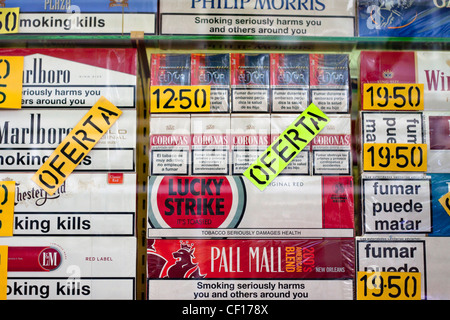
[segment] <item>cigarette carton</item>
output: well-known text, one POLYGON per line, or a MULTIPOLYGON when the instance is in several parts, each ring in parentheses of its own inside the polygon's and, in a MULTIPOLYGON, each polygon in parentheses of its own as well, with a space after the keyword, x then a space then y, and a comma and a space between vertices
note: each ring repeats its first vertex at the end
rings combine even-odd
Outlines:
POLYGON ((152 114, 150 120, 150 175, 186 175, 190 173, 191 130, 190 115, 173 114, 169 115, 160 115, 152 114))
POLYGON ((316 237, 352 237, 354 226, 353 180, 351 176, 278 176, 262 193, 245 178, 238 176, 165 176, 163 177, 149 177, 148 231, 148 238, 171 237, 224 238, 293 238, 316 237))
POLYGON ((0 241, 0 245, 8 247, 7 276, 7 300, 90 300, 107 299, 130 300, 135 299, 136 267, 136 239, 132 237, 3 237, 0 241))
POLYGON ((41 188, 37 187, 31 179, 32 173, 19 173, 15 172, 0 174, 0 181, 15 181, 14 216, 13 232, 14 236, 131 236, 135 235, 136 189, 136 174, 132 173, 118 174, 114 177, 106 173, 94 173, 90 174, 78 173, 71 174, 52 197, 41 188))
POLYGON ((214 240, 203 239, 178 240, 172 239, 148 240, 147 254, 148 264, 148 299, 204 300, 219 299, 243 299, 248 300, 267 299, 282 300, 305 299, 352 299, 354 280, 354 239, 350 238, 335 239, 265 240, 224 239, 214 240), (174 285, 179 289, 174 292, 174 285))
POLYGON ((269 97, 270 79, 270 58, 269 54, 231 53, 231 86, 232 112, 268 112, 270 101, 269 97))

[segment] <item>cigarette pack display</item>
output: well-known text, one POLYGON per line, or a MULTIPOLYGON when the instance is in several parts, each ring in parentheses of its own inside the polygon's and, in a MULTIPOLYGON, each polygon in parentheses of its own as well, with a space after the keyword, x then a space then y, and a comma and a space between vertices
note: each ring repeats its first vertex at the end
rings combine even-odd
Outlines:
POLYGON ((351 37, 355 36, 355 1, 351 0, 324 1, 313 0, 291 1, 232 0, 199 0, 189 1, 165 0, 160 2, 160 31, 162 35, 205 35, 228 36, 232 35, 253 36, 314 36, 351 37))
POLYGON ((130 300, 135 299, 136 265, 136 239, 132 237, 1 237, 0 245, 8 246, 7 279, 6 287, 8 300, 23 300, 27 299, 38 300, 88 300, 107 299, 130 300))
MULTIPOLYGON (((361 93, 364 91, 364 84, 376 83, 397 84, 424 84, 424 90, 423 95, 425 111, 450 111, 450 66, 448 62, 450 61, 450 53, 443 51, 362 51, 360 55, 360 75, 361 93)), ((361 108, 366 109, 363 98, 363 94, 361 94, 361 108)), ((395 100, 401 104, 401 99, 395 100)))
POLYGON ((346 54, 310 54, 310 79, 311 101, 325 113, 346 113, 350 112, 350 101, 351 97, 350 90, 350 79, 349 56, 346 54))
MULTIPOLYGON (((84 109, 32 109, 27 108, 20 110, 3 110, 0 122, 0 171, 37 171, 45 161, 88 111, 84 109)), ((75 171, 92 171, 135 172, 136 131, 136 110, 124 109, 122 114, 108 131, 102 137, 95 146, 81 161, 75 171)))
POLYGON ((84 49, 74 48, 68 49, 64 48, 30 49, 0 49, 0 56, 24 56, 22 102, 22 108, 90 108, 103 96, 120 109, 136 109, 136 95, 137 53, 135 49, 82 48, 84 49))
POLYGON ((148 240, 147 258, 148 274, 148 299, 219 299, 233 298, 246 299, 337 299, 352 299, 354 271, 354 238, 338 238, 336 239, 296 239, 284 240, 280 239, 268 240, 255 239, 251 240, 239 239, 204 239, 180 240, 170 239, 148 240), (174 291, 174 284, 179 290, 174 291))
POLYGON ((258 157, 261 153, 265 151, 270 144, 270 114, 231 114, 231 132, 230 136, 231 140, 231 160, 230 162, 232 175, 241 175, 258 157))
POLYGON ((187 175, 190 171, 191 130, 190 115, 173 114, 161 115, 152 114, 150 120, 150 175, 187 175))
POLYGON ((425 142, 427 145, 427 153, 428 173, 446 173, 450 172, 450 112, 433 112, 423 111, 425 134, 425 142))
POLYGON ((428 236, 439 236, 450 237, 450 216, 448 213, 449 207, 446 202, 442 203, 439 200, 450 192, 450 173, 442 173, 440 174, 428 174, 431 178, 431 204, 433 216, 433 227, 432 231, 428 236))
POLYGON ((300 113, 308 107, 309 103, 309 54, 292 54, 270 53, 270 77, 271 85, 270 89, 271 97, 271 108, 272 112, 295 112, 300 113))
POLYGON ((230 54, 231 71, 231 90, 232 112, 268 112, 270 103, 269 92, 270 94, 270 54, 237 53, 230 54))
POLYGON ((74 35, 78 34, 117 35, 129 34, 134 31, 143 32, 147 35, 152 35, 156 33, 156 26, 157 0, 103 0, 99 1, 79 0, 18 0, 14 1, 2 0, 3 7, 20 7, 19 28, 21 34, 39 34, 54 35, 67 34, 74 35))
POLYGON ((211 112, 230 112, 230 58, 229 54, 205 54, 197 53, 191 55, 191 85, 207 85, 211 87, 210 102, 210 106, 211 112))
POLYGON ((294 238, 317 237, 352 237, 354 232, 353 176, 279 176, 262 192, 248 180, 239 176, 160 176, 149 178, 148 238, 172 237, 223 238, 294 238))
POLYGON ((362 220, 363 234, 385 234, 405 236, 410 235, 414 236, 423 235, 430 235, 436 232, 436 221, 432 207, 431 179, 421 174, 407 176, 402 174, 386 175, 376 175, 364 173, 361 178, 362 220))
POLYGON ((450 283, 448 275, 448 266, 450 262, 447 248, 450 244, 450 237, 420 237, 408 239, 356 237, 356 272, 361 271, 369 272, 373 271, 378 272, 410 272, 419 273, 421 278, 420 283, 420 288, 414 288, 421 291, 421 300, 446 300, 450 298, 450 283))
POLYGON ((136 174, 132 173, 118 174, 112 177, 106 173, 95 173, 91 174, 75 173, 70 175, 56 193, 51 196, 41 188, 37 187, 31 179, 32 173, 0 173, 0 181, 15 181, 14 216, 13 232, 14 236, 131 236, 135 235, 136 189, 136 174))
POLYGON ((185 86, 191 84, 191 54, 177 54, 151 54, 151 77, 150 84, 156 86, 172 86, 176 85, 185 86))
POLYGON ((194 175, 208 175, 213 174, 225 175, 229 174, 230 140, 230 114, 191 114, 191 158, 192 166, 191 173, 194 175))
POLYGON ((450 36, 450 31, 448 27, 448 21, 449 7, 447 1, 426 0, 404 1, 364 0, 359 0, 357 10, 359 35, 363 37, 371 37, 375 36, 386 37, 441 37, 445 38, 450 36))
MULTIPOLYGON (((310 154, 310 149, 305 148, 299 152, 299 153, 286 167, 279 175, 311 175, 310 154)), ((295 120, 299 116, 296 114, 277 114, 271 113, 271 143, 273 143, 295 120)))

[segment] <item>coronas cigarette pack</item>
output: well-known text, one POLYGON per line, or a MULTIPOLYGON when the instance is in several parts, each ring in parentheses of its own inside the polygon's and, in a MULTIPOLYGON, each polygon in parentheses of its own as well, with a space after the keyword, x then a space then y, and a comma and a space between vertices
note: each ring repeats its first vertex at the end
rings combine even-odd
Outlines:
POLYGON ((101 299, 128 300, 135 299, 136 265, 136 238, 130 237, 1 237, 0 245, 8 247, 7 276, 7 300, 97 300, 101 299))
POLYGON ((159 176, 149 178, 148 238, 169 237, 234 238, 238 237, 253 238, 353 237, 354 225, 353 180, 351 176, 279 176, 262 192, 242 176, 159 176))
POLYGON ((286 239, 268 240, 221 239, 209 240, 180 240, 170 239, 148 240, 147 258, 148 262, 148 299, 196 300, 229 299, 256 300, 261 299, 295 300, 316 299, 352 299, 354 279, 354 238, 341 238, 339 239, 304 239, 290 240, 286 239), (178 290, 174 291, 174 285, 178 290))

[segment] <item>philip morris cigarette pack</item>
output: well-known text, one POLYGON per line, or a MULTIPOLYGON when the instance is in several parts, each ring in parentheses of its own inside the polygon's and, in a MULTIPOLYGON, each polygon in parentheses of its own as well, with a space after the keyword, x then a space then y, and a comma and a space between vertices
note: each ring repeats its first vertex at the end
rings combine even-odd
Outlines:
POLYGON ((373 174, 363 173, 361 179, 362 223, 362 228, 363 234, 372 236, 379 235, 394 235, 402 237, 409 236, 420 236, 438 234, 438 230, 442 228, 441 223, 436 221, 434 209, 432 201, 432 180, 428 175, 418 174, 413 175, 397 174, 373 174))
POLYGON ((378 0, 358 0, 357 12, 359 35, 365 37, 371 37, 375 36, 386 37, 441 37, 445 38, 450 36, 450 31, 448 28, 448 3, 445 1, 431 1, 427 0, 405 1, 397 1, 389 2, 378 0))
POLYGON ((179 85, 183 86, 191 84, 190 75, 191 77, 191 58, 190 54, 179 54, 174 53, 170 54, 151 54, 151 69, 150 84, 160 86, 170 86, 179 85))
POLYGON ((147 35, 152 35, 156 33, 156 26, 157 0, 105 0, 99 1, 77 0, 18 0, 14 1, 2 0, 3 7, 20 7, 19 26, 19 32, 22 34, 45 34, 50 35, 54 34, 58 35, 65 34, 69 35, 84 34, 113 35, 118 35, 129 34, 134 31, 144 32, 147 35))
POLYGON ((356 274, 358 271, 403 272, 415 272, 420 273, 421 278, 420 283, 420 288, 415 288, 421 291, 421 300, 446 300, 450 298, 450 278, 448 275, 449 256, 448 255, 449 237, 430 237, 402 238, 398 239, 394 238, 384 238, 356 237, 356 274))
POLYGON ((208 175, 213 174, 225 175, 229 174, 230 136, 230 114, 191 114, 191 160, 192 164, 191 175, 208 175))
POLYGON ((230 58, 229 54, 208 54, 196 53, 191 55, 191 85, 207 85, 211 87, 210 102, 210 106, 211 112, 230 112, 230 58))
POLYGON ((176 114, 164 115, 152 114, 150 121, 150 175, 186 175, 190 173, 191 128, 190 115, 176 114))
POLYGON ((120 109, 136 109, 136 87, 137 53, 135 49, 83 48, 50 48, 40 49, 0 49, 0 56, 24 56, 24 62, 22 100, 22 108, 56 108, 61 109, 78 108, 89 109, 103 96, 120 109))
POLYGON ((14 215, 13 232, 14 236, 129 236, 135 235, 136 189, 136 174, 132 173, 72 173, 54 195, 50 195, 31 181, 32 173, 0 173, 0 181, 15 181, 14 215))
POLYGON ((310 54, 310 82, 311 102, 326 113, 350 113, 350 101, 351 97, 350 90, 350 79, 349 56, 346 54, 310 54))
MULTIPOLYGON (((19 110, 3 110, 0 122, 0 172, 13 171, 37 171, 55 149, 82 118, 86 113, 87 109, 37 109, 26 108, 19 110)), ((136 131, 136 110, 124 109, 122 114, 108 131, 102 137, 91 151, 87 154, 74 171, 86 172, 103 171, 135 172, 136 131)))
POLYGON ((106 299, 129 300, 135 299, 136 265, 136 239, 132 237, 1 237, 0 245, 8 247, 7 278, 7 300, 89 300, 106 299))
POLYGON ((365 108, 362 95, 365 83, 373 83, 424 84, 424 90, 423 95, 425 111, 450 111, 450 95, 449 91, 450 83, 450 53, 442 51, 362 51, 360 55, 360 61, 361 105, 363 110, 365 108))
POLYGON ((254 36, 338 36, 351 37, 355 36, 355 1, 349 0, 327 1, 291 1, 229 0, 203 0, 187 1, 165 0, 160 2, 160 31, 162 35, 216 35, 227 36, 231 35, 254 36))
MULTIPOLYGON (((308 148, 304 148, 304 149, 300 151, 296 157, 292 159, 290 163, 286 167, 279 175, 310 175, 311 173, 310 156, 311 158, 310 152, 308 148)), ((297 114, 279 114, 271 113, 271 143, 273 143, 284 131, 287 128, 293 123, 298 116, 297 114)))
POLYGON ((450 172, 450 112, 436 112, 426 111, 423 112, 425 133, 425 142, 427 145, 427 153, 428 173, 446 173, 450 172))
POLYGON ((354 215, 353 182, 352 176, 279 176, 262 192, 244 177, 238 176, 158 176, 152 176, 149 180, 148 238, 172 237, 225 238, 292 238, 319 237, 352 237, 354 229, 354 215))
POLYGON ((231 90, 232 112, 268 112, 270 104, 269 92, 270 82, 270 58, 269 54, 237 53, 230 54, 231 72, 231 90))
POLYGON ((224 239, 194 239, 182 240, 170 239, 148 240, 147 252, 148 278, 148 299, 203 300, 232 299, 255 300, 261 299, 286 300, 323 299, 353 299, 354 281, 354 238, 338 238, 336 239, 224 239))
POLYGON ((240 175, 258 158, 261 153, 265 151, 270 144, 270 114, 231 114, 231 131, 230 135, 231 145, 231 158, 230 162, 231 168, 231 175, 240 175))
POLYGON ((270 53, 271 88, 271 108, 272 112, 294 112, 301 113, 309 104, 309 54, 294 54, 270 53))

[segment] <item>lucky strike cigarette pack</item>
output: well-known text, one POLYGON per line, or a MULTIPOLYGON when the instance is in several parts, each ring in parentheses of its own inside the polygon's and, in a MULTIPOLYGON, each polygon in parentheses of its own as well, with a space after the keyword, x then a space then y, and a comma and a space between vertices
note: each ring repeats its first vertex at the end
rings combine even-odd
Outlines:
POLYGON ((136 273, 136 239, 132 237, 1 237, 0 245, 8 247, 7 276, 7 300, 97 300, 101 299, 128 300, 135 299, 136 273))
POLYGON ((248 300, 267 299, 299 300, 308 299, 352 299, 354 280, 354 238, 338 238, 334 239, 274 239, 270 240, 252 239, 202 239, 170 239, 148 240, 147 253, 148 299, 173 299, 177 300, 242 299, 248 300), (178 290, 173 290, 174 284, 178 290))
POLYGON ((129 34, 134 31, 143 32, 147 35, 151 35, 156 34, 157 8, 157 0, 103 0, 99 1, 77 0, 2 0, 2 6, 7 8, 12 7, 20 7, 19 26, 19 30, 20 34, 73 35, 83 34, 106 35, 118 35, 129 34))
POLYGON ((232 112, 269 112, 270 102, 269 94, 270 80, 270 55, 266 53, 257 54, 249 53, 230 53, 231 73, 231 90, 232 112))
POLYGON ((15 181, 13 236, 19 237, 28 236, 135 236, 136 188, 136 173, 72 173, 54 195, 50 195, 31 181, 32 173, 24 173, 12 172, 0 174, 0 181, 15 181))
POLYGON ((155 176, 149 177, 148 238, 175 237, 220 238, 292 238, 319 237, 352 237, 354 232, 353 176, 278 176, 278 177, 262 192, 244 177, 238 176, 155 176))
POLYGON ((420 298, 423 300, 446 300, 450 298, 450 284, 448 274, 449 257, 447 249, 449 245, 449 237, 424 237, 406 238, 386 237, 382 238, 360 237, 356 237, 356 274, 358 271, 375 272, 412 272, 420 274, 420 287, 416 288, 420 291, 420 298))
POLYGON ((364 89, 364 84, 369 83, 414 84, 424 84, 424 90, 423 95, 425 111, 450 111, 450 67, 449 63, 450 59, 450 53, 443 51, 362 51, 360 55, 360 76, 361 98, 361 107, 363 111, 365 107, 362 94, 364 89))

